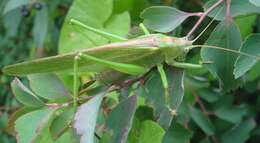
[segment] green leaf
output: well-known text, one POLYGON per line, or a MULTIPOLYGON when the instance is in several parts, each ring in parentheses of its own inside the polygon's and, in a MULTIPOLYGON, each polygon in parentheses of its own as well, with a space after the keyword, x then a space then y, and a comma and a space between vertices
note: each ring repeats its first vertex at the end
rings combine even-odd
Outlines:
POLYGON ((23 5, 27 5, 29 1, 30 0, 9 0, 5 7, 3 14, 5 14, 9 12, 10 11, 22 6, 23 5))
POLYGON ((235 21, 235 22, 238 26, 240 30, 241 34, 243 38, 243 39, 248 36, 253 32, 253 28, 254 28, 257 17, 257 14, 252 15, 246 16, 236 18, 235 21))
POLYGON ((190 107, 190 115, 193 121, 208 135, 213 135, 215 132, 215 128, 214 126, 208 117, 205 115, 199 110, 193 107, 190 107))
POLYGON ((50 131, 52 135, 53 138, 56 139, 60 137, 69 127, 73 120, 74 115, 75 113, 75 109, 73 108, 64 108, 62 112, 61 110, 62 113, 58 113, 60 114, 58 115, 57 116, 53 121, 50 127, 50 131))
POLYGON ((67 89, 66 89, 61 81, 56 75, 52 74, 32 74, 34 75, 29 75, 28 77, 30 81, 30 86, 31 88, 37 95, 49 100, 54 99, 65 97, 67 97, 67 99, 70 95, 67 89))
MULTIPOLYGON (((235 61, 238 55, 231 52, 226 51, 222 50, 206 48, 201 49, 201 54, 203 61, 210 61, 214 63, 205 65, 211 73, 219 79, 220 88, 225 92, 235 89, 241 84, 241 79, 235 79, 233 73, 235 61)), ((227 49, 236 50, 238 51, 241 45, 241 38, 239 30, 236 25, 235 25, 231 19, 225 19, 225 21, 221 22, 214 30, 206 42, 205 45, 211 45, 225 48, 227 49)))
POLYGON ((210 143, 212 142, 208 139, 210 138, 206 138, 202 140, 198 143, 210 143))
POLYGON ((90 0, 75 0, 70 8, 61 31, 59 46, 59 53, 65 53, 79 49, 94 47, 95 46, 107 42, 107 40, 100 36, 92 32, 86 30, 80 27, 75 27, 70 24, 70 21, 72 18, 78 20, 87 25, 94 27, 98 29, 103 29, 103 26, 106 21, 111 15, 112 14, 113 2, 112 0, 94 0, 96 1, 90 0))
POLYGON ((260 7, 260 1, 258 0, 249 0, 251 3, 259 7, 260 7))
POLYGON ((13 37, 17 36, 17 32, 20 24, 22 20, 22 15, 21 17, 20 10, 18 9, 14 9, 16 10, 13 10, 9 12, 3 16, 3 22, 6 29, 7 35, 9 37, 13 37))
POLYGON ((124 13, 113 15, 107 20, 104 26, 105 30, 109 32, 109 33, 113 33, 117 35, 121 35, 119 36, 125 37, 125 34, 126 36, 130 28, 130 17, 128 12, 124 12, 124 13))
POLYGON ((34 108, 27 107, 23 107, 16 110, 16 111, 11 114, 11 116, 9 116, 9 117, 6 129, 7 132, 12 135, 15 135, 15 128, 14 130, 15 122, 16 120, 25 114, 30 112, 36 109, 34 108))
POLYGON ((140 134, 141 122, 145 121, 146 120, 153 120, 153 112, 152 108, 150 108, 147 106, 143 106, 139 107, 136 111, 135 116, 133 122, 133 124, 128 137, 128 142, 131 143, 135 143, 139 141, 140 134))
POLYGON ((132 96, 119 103, 119 105, 117 105, 109 115, 108 119, 107 117, 107 122, 106 126, 109 132, 110 137, 109 138, 109 143, 112 142, 117 143, 126 142, 128 135, 129 132, 132 126, 132 122, 136 108, 137 96, 135 95, 132 96))
POLYGON ((177 27, 186 19, 190 16, 188 13, 181 11, 175 8, 164 6, 154 6, 144 10, 141 15, 141 16, 144 20, 144 25, 151 29, 158 32, 162 32, 166 33, 171 31, 175 29, 177 27))
POLYGON ((241 121, 243 116, 246 115, 246 111, 245 108, 238 107, 232 106, 222 106, 217 109, 216 108, 215 115, 218 117, 224 120, 228 121, 232 123, 237 123, 241 121))
POLYGON ((183 82, 184 72, 182 69, 172 68, 167 68, 166 72, 167 80, 168 78, 169 90, 170 96, 167 102, 166 101, 165 95, 164 91, 165 91, 162 85, 162 83, 161 78, 157 70, 153 72, 148 76, 150 78, 145 82, 145 86, 144 95, 146 104, 147 104, 154 109, 156 118, 157 118, 160 125, 165 129, 167 129, 170 125, 172 117, 171 113, 169 111, 168 106, 173 110, 177 110, 182 101, 184 95, 184 91, 183 82))
POLYGON ((83 143, 94 143, 94 138, 96 123, 98 114, 102 99, 103 99, 104 95, 104 93, 100 93, 102 94, 97 95, 87 102, 81 105, 78 109, 75 116, 74 121, 75 119, 74 128, 76 128, 77 134, 81 136, 80 142, 83 143))
POLYGON ((78 20, 83 23, 97 29, 113 33, 121 36, 125 36, 128 32, 130 27, 130 17, 128 12, 123 13, 115 15, 112 15, 113 4, 113 0, 94 0, 96 1, 90 0, 75 0, 69 11, 64 24, 62 28, 61 34, 59 42, 59 52, 62 53, 70 52, 79 49, 89 48, 104 44, 109 42, 109 40, 101 36, 80 27, 71 25, 70 22, 71 18, 78 20))
POLYGON ((140 134, 139 142, 144 143, 161 143, 163 138, 163 136, 165 132, 161 126, 160 128, 160 125, 153 121, 147 120, 141 123, 140 134))
POLYGON ((128 143, 135 143, 139 141, 140 134, 140 130, 141 122, 138 118, 135 117, 133 120, 133 124, 128 137, 128 143))
POLYGON ((172 122, 171 126, 166 133, 163 139, 163 143, 188 143, 190 140, 192 136, 192 135, 191 131, 185 128, 180 124, 176 122, 172 122))
MULTIPOLYGON (((238 16, 250 14, 255 13, 260 13, 260 8, 254 5, 247 0, 231 0, 231 9, 230 7, 231 15, 232 17, 236 17, 238 16)), ((212 11, 209 15, 211 17, 215 17, 216 14, 221 10, 220 14, 215 18, 218 20, 223 20, 226 14, 226 5, 224 1, 220 6, 212 11)), ((210 0, 203 6, 205 11, 211 6, 219 0, 210 0)))
POLYGON ((198 92, 200 93, 198 95, 203 99, 207 101, 208 102, 213 103, 211 102, 216 102, 220 97, 220 93, 217 92, 207 88, 202 88, 204 89, 200 89, 198 92))
POLYGON ((0 128, 1 130, 6 128, 6 124, 8 121, 8 114, 9 113, 6 112, 2 113, 2 114, 0 118, 0 128))
MULTIPOLYGON (((234 72, 235 78, 238 78, 245 74, 248 70, 249 70, 257 63, 259 59, 254 58, 252 57, 244 56, 240 55, 237 60, 235 64, 235 67, 234 72)), ((241 48, 240 51, 243 52, 247 53, 251 55, 260 56, 260 34, 253 34, 246 39, 241 48)))
POLYGON ((170 108, 176 110, 177 110, 182 102, 184 94, 184 69, 174 68, 170 68, 170 72, 171 76, 167 76, 169 77, 171 82, 169 82, 170 86, 170 94, 171 92, 170 101, 170 108))
MULTIPOLYGON (((47 134, 45 130, 48 128, 49 124, 49 122, 51 122, 52 117, 56 109, 52 109, 44 108, 46 109, 37 110, 26 114, 17 119, 15 123, 15 129, 18 134, 17 135, 17 139, 19 143, 30 143, 36 140, 39 140, 39 137, 42 137, 46 135, 47 134)), ((36 142, 39 143, 41 142, 36 142)))
POLYGON ((4 0, 0 1, 0 13, 2 16, 2 14, 4 10, 4 8, 9 0, 4 0))
POLYGON ((69 128, 66 132, 62 134, 62 136, 57 139, 54 143, 79 143, 80 142, 78 137, 76 136, 75 131, 71 128, 69 128))
POLYGON ((50 123, 51 122, 47 123, 46 127, 43 128, 41 132, 42 133, 38 135, 33 142, 38 143, 53 143, 54 142, 52 138, 51 134, 49 130, 50 123))
POLYGON ((37 48, 43 48, 44 46, 44 42, 47 35, 48 29, 48 23, 49 21, 48 16, 48 12, 47 5, 45 4, 43 5, 42 3, 43 7, 40 11, 39 10, 36 14, 34 21, 34 25, 33 30, 32 32, 35 44, 36 44, 37 48))
POLYGON ((248 120, 246 121, 245 121, 237 125, 236 125, 232 128, 226 132, 221 136, 221 143, 244 143, 248 138, 249 140, 250 134, 250 133, 254 128, 256 125, 255 121, 253 120, 248 120))
POLYGON ((12 90, 15 96, 18 101, 26 106, 33 107, 38 107, 43 106, 45 105, 43 101, 42 101, 31 91, 17 78, 15 78, 12 82, 11 84, 12 90))
POLYGON ((133 4, 133 0, 114 0, 114 4, 113 13, 120 13, 130 10, 133 4))
POLYGON ((152 5, 150 4, 149 0, 133 0, 133 4, 131 10, 130 8, 131 22, 137 25, 141 23, 142 21, 141 17, 140 16, 141 13, 144 9, 149 7, 150 6, 152 5))
POLYGON ((259 68, 260 70, 260 62, 257 62, 257 64, 251 68, 251 70, 249 72, 248 80, 251 81, 258 81, 256 80, 259 76, 260 78, 259 68))

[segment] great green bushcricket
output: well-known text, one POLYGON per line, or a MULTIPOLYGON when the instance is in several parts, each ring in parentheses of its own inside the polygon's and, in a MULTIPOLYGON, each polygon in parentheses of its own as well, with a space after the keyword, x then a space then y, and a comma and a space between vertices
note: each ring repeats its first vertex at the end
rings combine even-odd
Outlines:
POLYGON ((61 72, 73 70, 74 80, 73 86, 74 104, 76 104, 78 95, 78 73, 83 72, 94 72, 98 73, 109 70, 114 70, 122 73, 136 76, 138 75, 142 75, 149 71, 152 67, 157 66, 158 71, 160 74, 165 92, 165 98, 167 104, 168 95, 169 97, 167 78, 163 68, 163 63, 166 63, 167 65, 181 68, 201 68, 203 64, 196 64, 186 63, 182 60, 191 49, 197 47, 201 47, 217 49, 232 52, 259 59, 259 57, 251 55, 241 52, 209 45, 192 45, 194 41, 190 41, 185 38, 180 38, 172 37, 162 34, 150 34, 143 24, 139 24, 145 35, 130 40, 113 34, 102 31, 86 25, 75 19, 71 19, 71 24, 83 27, 86 29, 101 35, 104 37, 117 42, 96 47, 95 48, 85 49, 66 54, 43 58, 7 66, 3 70, 4 73, 17 76, 40 73, 61 72))

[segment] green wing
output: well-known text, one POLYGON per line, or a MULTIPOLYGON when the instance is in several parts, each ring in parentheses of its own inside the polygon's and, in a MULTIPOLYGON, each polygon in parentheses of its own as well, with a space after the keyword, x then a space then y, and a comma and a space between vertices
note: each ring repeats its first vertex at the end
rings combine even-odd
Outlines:
MULTIPOLYGON (((121 63, 127 63, 134 64, 149 68, 151 66, 157 63, 162 62, 163 58, 159 53, 158 55, 159 49, 150 45, 149 40, 144 39, 130 40, 126 42, 122 42, 111 44, 106 45, 95 48, 82 50, 81 51, 50 57, 33 60, 4 67, 3 72, 10 75, 23 75, 39 73, 62 72, 67 72, 72 71, 74 58, 79 52, 101 59, 121 63)), ((80 72, 100 72, 110 70, 105 66, 88 61, 80 60, 79 65, 80 72)))

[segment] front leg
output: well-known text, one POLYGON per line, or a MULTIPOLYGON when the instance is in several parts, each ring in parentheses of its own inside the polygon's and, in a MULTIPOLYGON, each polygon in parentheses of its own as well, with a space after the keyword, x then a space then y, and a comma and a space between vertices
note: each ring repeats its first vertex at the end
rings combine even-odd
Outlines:
POLYGON ((170 101, 169 87, 168 82, 165 71, 164 72, 163 66, 164 65, 160 64, 158 66, 157 64, 157 69, 160 75, 164 90, 165 101, 168 106, 170 101))

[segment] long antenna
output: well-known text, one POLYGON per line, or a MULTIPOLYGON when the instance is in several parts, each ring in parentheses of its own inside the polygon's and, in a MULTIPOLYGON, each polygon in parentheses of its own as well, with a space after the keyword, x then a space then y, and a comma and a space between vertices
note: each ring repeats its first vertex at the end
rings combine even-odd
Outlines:
POLYGON ((208 31, 208 29, 212 24, 215 20, 216 18, 217 17, 218 17, 221 12, 223 8, 224 7, 220 8, 220 9, 212 19, 209 23, 208 25, 207 23, 207 25, 204 29, 195 39, 191 41, 193 43, 199 39, 206 31, 207 29, 208 31))
POLYGON ((207 48, 221 50, 228 52, 234 53, 242 55, 249 57, 254 58, 258 60, 260 60, 260 56, 254 55, 249 54, 244 52, 234 50, 221 47, 210 45, 192 45, 190 46, 184 47, 188 49, 186 50, 190 50, 194 48, 207 48))

